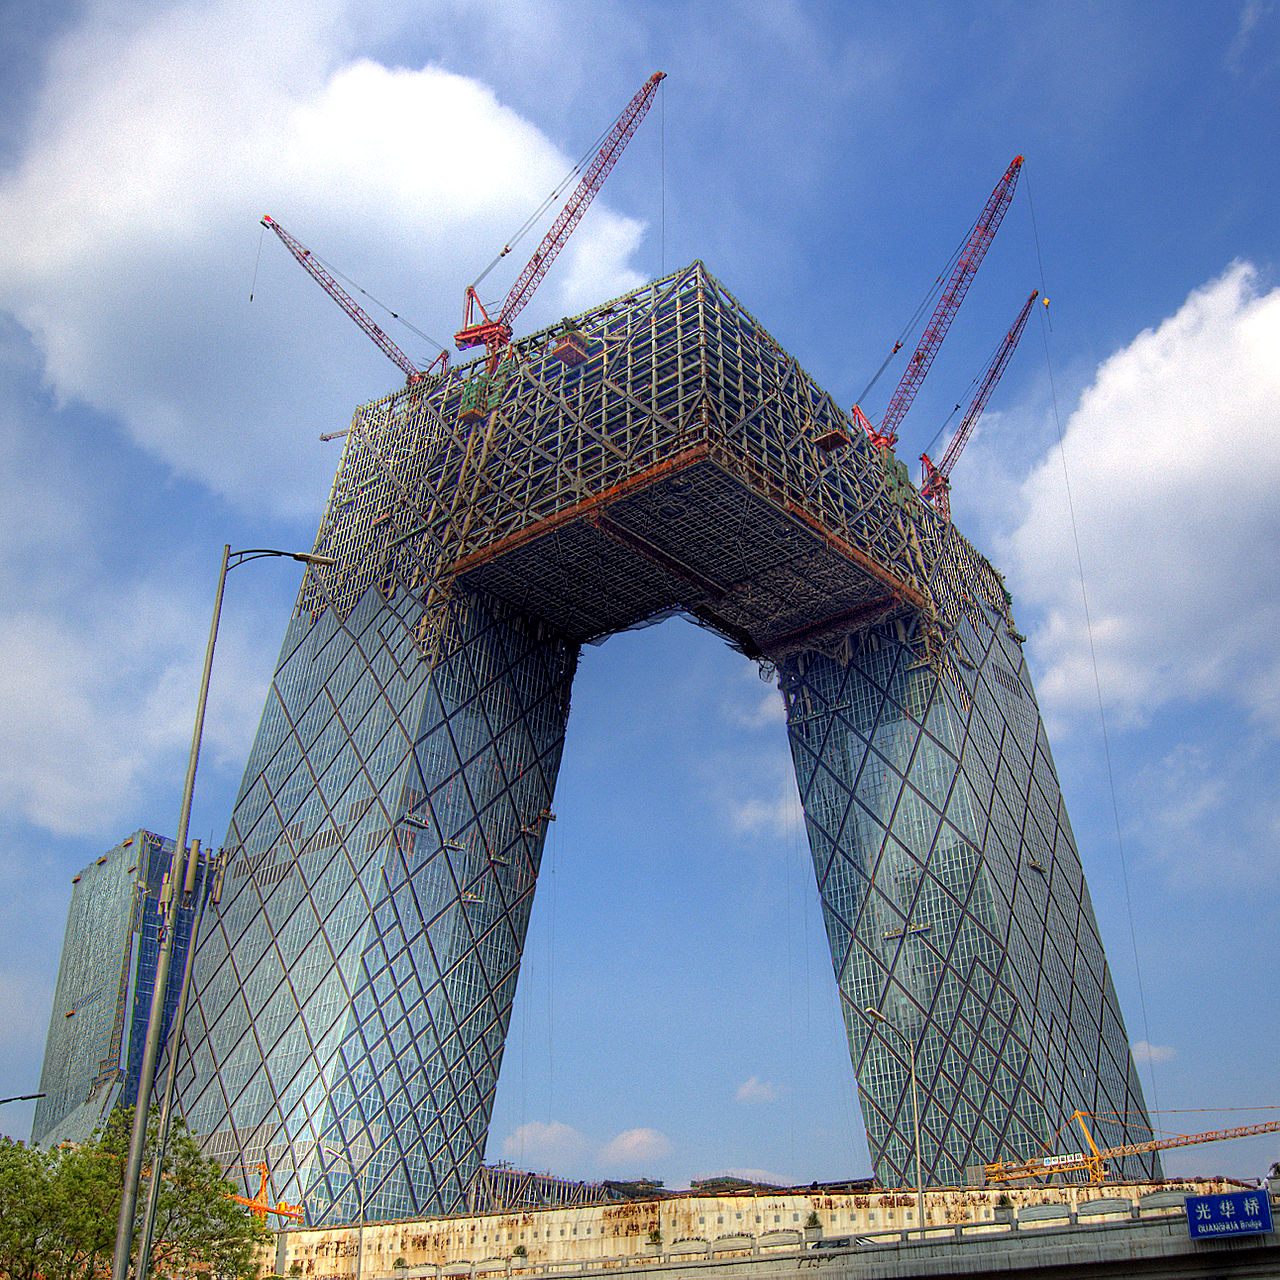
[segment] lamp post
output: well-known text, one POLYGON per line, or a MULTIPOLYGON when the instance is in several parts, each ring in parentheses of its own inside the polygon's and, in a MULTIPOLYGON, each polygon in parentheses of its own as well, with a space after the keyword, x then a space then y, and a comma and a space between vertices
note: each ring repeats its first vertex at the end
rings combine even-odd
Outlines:
POLYGON ((349 1155, 325 1144, 318 1144, 322 1151, 346 1164, 350 1172, 357 1191, 358 1207, 357 1240, 357 1252, 355 1280, 362 1280, 363 1229, 365 1217, 365 1206, 362 1182, 349 1155))
MULTIPOLYGON (((198 934, 210 892, 208 877, 214 872, 211 863, 205 871, 205 882, 199 885, 197 902, 194 908, 177 1003, 168 1039, 171 1047, 157 1129, 157 1136, 152 1164, 154 1170, 162 1170, 166 1154, 176 1082, 178 1055, 180 1051, 198 934)), ((149 1182, 147 1200, 140 1229, 138 1259, 135 1269, 135 1280, 147 1280, 162 1178, 153 1174, 149 1182)), ((186 867, 183 895, 197 890, 199 843, 196 839, 183 860, 186 867)), ((175 848, 173 868, 170 873, 171 892, 176 896, 179 851, 175 848)))
POLYGON ((887 1019, 881 1011, 873 1006, 867 1006, 864 1012, 873 1023, 890 1031, 899 1037, 906 1047, 910 1066, 916 1174, 916 1217, 921 1239, 925 1239, 923 1207, 923 1186, 916 1062, 917 1047, 903 1031, 887 1019))
MULTIPOLYGON (((175 882, 179 857, 188 857, 187 840, 192 799, 207 702, 214 650, 219 625, 226 577, 230 569, 248 561, 271 557, 286 557, 314 567, 336 563, 331 557, 261 548, 232 551, 228 544, 223 549, 198 698, 192 738, 175 842, 175 863, 171 878, 149 1014, 113 1256, 112 1280, 127 1280, 140 1178, 160 1044, 165 999, 181 900, 181 887, 175 882)), ((167 1135, 162 1128, 152 1164, 152 1185, 158 1188, 162 1170, 163 1144, 167 1135)), ((185 1010, 185 980, 175 1020, 177 1030, 185 1010)), ((176 1068, 177 1036, 170 1062, 170 1080, 176 1068)), ((147 1259, 139 1258, 139 1278, 145 1276, 147 1259)), ((166 1087, 166 1096, 171 1098, 171 1087, 166 1087)), ((149 1253, 149 1232, 145 1238, 149 1253)), ((195 937, 188 945, 194 949, 195 937)))

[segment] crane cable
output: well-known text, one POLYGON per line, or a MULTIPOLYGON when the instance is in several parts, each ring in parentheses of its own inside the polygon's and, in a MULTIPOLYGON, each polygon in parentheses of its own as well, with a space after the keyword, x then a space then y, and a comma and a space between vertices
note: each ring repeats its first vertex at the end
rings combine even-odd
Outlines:
POLYGON ((340 279, 415 335, 429 343, 439 351, 446 351, 445 347, 430 335, 403 317, 389 306, 381 301, 319 254, 311 249, 310 256, 332 274, 340 279))
POLYGON ((666 214, 666 121, 665 80, 659 84, 659 93, 661 98, 660 131, 660 276, 665 276, 666 214))
POLYGON ((267 228, 264 223, 261 227, 260 237, 256 255, 249 297, 249 303, 253 302, 255 293, 263 242, 267 228))
POLYGON ((949 413, 922 452, 930 455, 933 449, 961 408, 962 404, 969 399, 992 365, 1004 341, 1004 335, 993 346, 990 353, 976 374, 972 377, 961 398, 949 413))
MULTIPOLYGON (((1057 439, 1090 654, 1109 789, 1110 802, 1122 875, 1122 880, 1145 1043, 1150 1051, 1151 1043, 1144 984, 1136 934, 1128 869, 1119 811, 1113 763, 1100 679, 1092 620, 1068 467, 1049 340, 1048 308, 1041 308, 1041 328, 1057 439)), ((1035 237, 1037 259, 1041 280, 1041 296, 1047 298, 1031 189, 1024 170, 1024 179, 1035 237)), ((1159 1113, 1159 1099, 1154 1060, 1148 1051, 1147 1064, 1155 1111, 1159 1113)))
POLYGON ((903 348, 908 337, 918 328, 926 312, 935 302, 943 287, 945 281, 949 279, 961 254, 976 228, 981 215, 975 218, 918 304, 899 332, 889 353, 854 403, 860 405, 879 380, 896 354, 903 348))
POLYGON ((508 240, 503 247, 471 284, 471 289, 476 289, 499 263, 530 231, 541 219, 548 209, 561 198, 573 180, 578 177, 597 154, 607 138, 631 106, 629 101, 598 136, 588 149, 534 211, 508 240))
MULTIPOLYGON (((307 250, 309 256, 322 266, 331 274, 340 279, 397 322, 441 352, 447 350, 442 344, 370 293, 361 285, 313 250, 307 250)), ((263 240, 267 229, 265 223, 261 230, 258 249, 256 255, 249 301, 254 300, 263 240)))

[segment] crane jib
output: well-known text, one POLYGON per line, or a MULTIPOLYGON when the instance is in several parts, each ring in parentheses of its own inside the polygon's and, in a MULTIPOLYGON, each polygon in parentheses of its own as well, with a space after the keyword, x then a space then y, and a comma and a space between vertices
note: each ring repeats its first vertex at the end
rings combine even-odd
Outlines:
POLYGON ((634 96, 612 126, 593 161, 512 286, 494 318, 484 306, 472 285, 466 291, 463 327, 454 335, 459 350, 482 345, 488 350, 491 367, 500 351, 511 342, 513 320, 527 304, 574 230, 648 111, 665 72, 654 72, 634 96))
POLYGON ((932 315, 892 397, 879 426, 870 438, 880 447, 891 447, 896 443, 898 427, 908 411, 961 304, 1011 201, 1024 156, 1015 157, 994 189, 961 252, 932 315))

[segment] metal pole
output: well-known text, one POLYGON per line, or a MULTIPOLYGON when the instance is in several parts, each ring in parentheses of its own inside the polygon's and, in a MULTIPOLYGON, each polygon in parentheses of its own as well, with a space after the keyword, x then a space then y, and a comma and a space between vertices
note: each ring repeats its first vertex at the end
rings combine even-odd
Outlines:
MULTIPOLYGON (((190 989, 197 937, 209 891, 208 879, 211 868, 207 868, 205 882, 199 886, 198 900, 194 909, 177 1004, 168 1040, 171 1047, 153 1160, 156 1168, 162 1168, 166 1152, 177 1076, 177 1058, 181 1048, 186 1009, 190 989)), ((162 1180, 154 1175, 150 1181, 147 1201, 142 1222, 138 1260, 135 1269, 135 1280, 147 1280, 162 1180)), ((187 855, 188 882, 191 868, 196 866, 199 856, 199 841, 194 841, 187 855)), ((176 875, 178 853, 175 849, 175 866, 171 875, 176 875)))
POLYGON ((363 1230, 366 1213, 362 1178, 353 1170, 358 1194, 359 1216, 357 1238, 358 1244, 355 1280, 362 1280, 363 1242, 363 1230))
POLYGON ((918 1100, 916 1052, 914 1046, 910 1046, 911 1085, 912 1091, 914 1137, 915 1141, 916 1181, 916 1201, 917 1219, 921 1240, 925 1240, 925 1228, 923 1206, 923 1186, 920 1129, 918 1100))
MULTIPOLYGON (((168 901, 145 1042, 113 1256, 112 1280, 127 1280, 133 1239, 133 1230, 163 1018, 165 1000, 181 896, 181 885, 172 881, 177 877, 171 876, 171 890, 168 901)), ((186 852, 190 813, 209 687, 214 649, 219 624, 230 551, 229 544, 223 550, 196 711, 196 715, 175 843, 175 855, 186 852)), ((151 1181, 158 1184, 163 1172, 154 1160, 151 1181)))

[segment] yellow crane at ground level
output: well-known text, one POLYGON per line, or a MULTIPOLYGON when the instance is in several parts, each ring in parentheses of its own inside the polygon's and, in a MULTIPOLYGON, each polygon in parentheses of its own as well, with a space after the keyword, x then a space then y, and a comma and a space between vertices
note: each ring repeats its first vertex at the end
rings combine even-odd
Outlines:
POLYGON ((302 1221, 304 1217, 303 1206, 280 1201, 273 1206, 268 1199, 269 1168, 264 1161, 252 1166, 260 1173, 260 1186, 256 1197, 250 1198, 236 1194, 229 1196, 232 1200, 247 1207, 264 1222, 268 1214, 296 1221, 302 1221))
POLYGON ((991 1184, 1046 1179, 1056 1174, 1086 1171, 1092 1184, 1102 1183, 1108 1179, 1107 1160, 1184 1146, 1221 1141, 1280 1131, 1280 1121, 1271 1121, 1245 1126, 1179 1135, 1099 1149, 1086 1123, 1087 1113, 1076 1110, 1070 1118, 1079 1125, 1085 1140, 1086 1150, 1065 1155, 1037 1157, 1024 1161, 996 1161, 983 1166, 986 1183, 991 1184))

